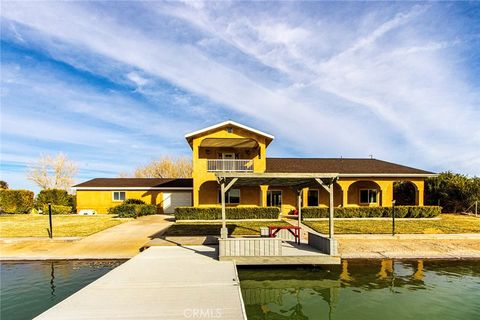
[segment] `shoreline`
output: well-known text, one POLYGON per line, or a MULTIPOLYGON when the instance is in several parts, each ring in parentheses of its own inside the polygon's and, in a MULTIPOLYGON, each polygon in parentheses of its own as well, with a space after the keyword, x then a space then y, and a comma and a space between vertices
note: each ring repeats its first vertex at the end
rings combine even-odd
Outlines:
MULTIPOLYGON (((351 256, 353 257, 341 257, 342 260, 355 261, 389 260, 409 261, 416 260, 443 261, 480 261, 480 256, 466 256, 462 257, 442 256, 429 257, 419 256, 416 257, 412 256, 404 257, 406 256, 398 257, 375 257, 377 256, 367 257, 351 256)), ((59 258, 40 258, 36 257, 28 258, 17 258, 9 257, 9 258, 0 258, 0 264, 4 263, 27 262, 37 262, 79 261, 83 262, 94 261, 127 261, 134 257, 126 258, 65 258, 67 257, 59 258)), ((237 267, 243 268, 244 267, 276 267, 278 266, 295 267, 299 265, 286 264, 284 265, 280 264, 278 265, 260 265, 256 266, 248 265, 238 265, 237 267)), ((316 266, 315 264, 310 266, 316 266)))

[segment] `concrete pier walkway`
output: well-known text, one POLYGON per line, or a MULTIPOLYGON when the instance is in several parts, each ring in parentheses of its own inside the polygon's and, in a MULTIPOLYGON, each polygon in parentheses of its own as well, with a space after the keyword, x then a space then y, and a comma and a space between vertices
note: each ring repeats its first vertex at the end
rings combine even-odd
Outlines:
POLYGON ((165 246, 163 247, 151 247, 66 299, 40 315, 36 319, 176 319, 201 318, 246 319, 239 281, 234 262, 221 262, 215 259, 218 254, 215 248, 204 246, 183 247, 179 246, 165 246))

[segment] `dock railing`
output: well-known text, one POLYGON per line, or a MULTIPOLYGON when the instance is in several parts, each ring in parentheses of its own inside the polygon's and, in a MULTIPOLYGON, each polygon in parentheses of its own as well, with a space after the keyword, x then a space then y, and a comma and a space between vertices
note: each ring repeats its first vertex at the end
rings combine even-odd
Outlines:
POLYGON ((282 256, 282 240, 279 238, 228 238, 226 239, 219 239, 219 253, 220 257, 233 257, 256 256, 282 256))

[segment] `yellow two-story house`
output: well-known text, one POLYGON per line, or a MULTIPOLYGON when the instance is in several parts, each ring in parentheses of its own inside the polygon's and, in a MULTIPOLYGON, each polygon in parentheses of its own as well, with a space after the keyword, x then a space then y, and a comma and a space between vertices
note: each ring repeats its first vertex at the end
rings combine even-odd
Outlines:
POLYGON ((374 159, 330 158, 267 158, 267 149, 274 139, 274 136, 256 129, 231 121, 227 121, 184 135, 192 151, 193 174, 191 179, 119 178, 98 178, 76 185, 77 203, 77 210, 94 210, 99 213, 105 213, 111 207, 131 198, 141 199, 148 203, 157 204, 159 213, 172 213, 177 206, 220 206, 223 194, 225 206, 279 206, 284 214, 301 206, 328 206, 332 192, 334 206, 391 206, 395 197, 394 190, 394 183, 408 184, 412 191, 413 197, 405 204, 423 206, 424 202, 424 180, 435 173, 374 159), (331 182, 331 192, 321 185, 325 178, 331 182), (222 186, 228 185, 228 191, 221 193, 222 186))

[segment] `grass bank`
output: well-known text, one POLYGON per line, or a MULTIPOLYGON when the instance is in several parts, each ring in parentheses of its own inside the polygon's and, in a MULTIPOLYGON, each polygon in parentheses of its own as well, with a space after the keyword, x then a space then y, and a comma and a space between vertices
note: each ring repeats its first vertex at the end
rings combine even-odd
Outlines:
MULTIPOLYGON (((82 237, 90 235, 130 220, 132 219, 123 219, 115 218, 111 215, 80 216, 76 215, 55 215, 52 217, 53 223, 53 229, 54 237, 82 237)), ((26 214, 24 215, 0 215, 0 237, 48 237, 49 220, 47 215, 40 215, 26 214)))
MULTIPOLYGON (((480 218, 470 216, 447 214, 441 214, 439 220, 396 220, 396 232, 400 234, 448 234, 471 233, 480 233, 480 218)), ((335 229, 335 233, 340 234, 387 234, 392 232, 392 224, 391 220, 338 220, 334 222, 335 229)), ((321 233, 328 233, 328 221, 304 221, 304 224, 321 233)))
MULTIPOLYGON (((195 236, 218 235, 220 234, 221 222, 177 222, 168 229, 165 236, 195 236)), ((275 225, 288 225, 288 223, 283 221, 240 221, 236 222, 228 222, 227 225, 228 233, 231 235, 260 235, 260 227, 265 227, 275 225)))

